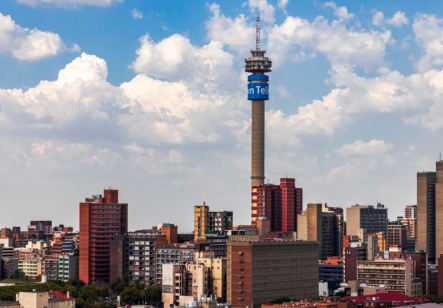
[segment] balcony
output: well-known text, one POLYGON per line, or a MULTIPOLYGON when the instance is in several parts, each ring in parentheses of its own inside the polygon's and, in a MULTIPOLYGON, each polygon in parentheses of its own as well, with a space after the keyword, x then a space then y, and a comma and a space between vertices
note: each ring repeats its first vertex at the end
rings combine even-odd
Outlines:
POLYGON ((243 251, 239 251, 238 253, 239 255, 243 255, 245 253, 243 251))
POLYGON ((245 298, 243 296, 239 296, 238 298, 239 300, 243 300, 245 298))

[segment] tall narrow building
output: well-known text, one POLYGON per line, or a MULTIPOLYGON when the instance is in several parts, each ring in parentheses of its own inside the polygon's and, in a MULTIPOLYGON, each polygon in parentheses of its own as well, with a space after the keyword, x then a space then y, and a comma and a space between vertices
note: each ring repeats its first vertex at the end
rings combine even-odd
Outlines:
POLYGON ((84 202, 80 203, 79 259, 79 278, 86 283, 100 282, 109 283, 110 277, 110 243, 116 234, 124 234, 128 232, 128 203, 118 203, 118 190, 108 189, 104 191, 104 197, 101 195, 93 195, 92 198, 86 198, 84 202))
POLYGON ((265 161, 265 100, 269 100, 269 84, 268 86, 269 77, 265 73, 271 72, 271 68, 272 64, 270 59, 265 56, 266 50, 260 50, 260 17, 257 17, 256 38, 256 49, 251 51, 252 56, 245 60, 245 71, 252 74, 248 76, 248 100, 251 100, 252 109, 251 140, 251 186, 257 186, 264 183, 265 161))
POLYGON ((417 249, 427 251, 428 253, 428 262, 431 264, 436 264, 438 258, 443 252, 443 227, 441 223, 443 219, 443 162, 441 159, 436 162, 436 172, 417 172, 417 249))
POLYGON ((268 184, 262 184, 252 187, 251 200, 251 224, 256 226, 258 218, 265 218, 270 221, 270 227, 271 231, 282 232, 292 232, 297 231, 297 215, 302 212, 303 193, 302 189, 295 186, 295 178, 280 178, 280 185, 268 184))
POLYGON ((428 262, 432 264, 436 263, 435 254, 435 239, 436 241, 435 232, 435 194, 436 172, 418 172, 417 175, 417 250, 423 250, 428 252, 428 262))

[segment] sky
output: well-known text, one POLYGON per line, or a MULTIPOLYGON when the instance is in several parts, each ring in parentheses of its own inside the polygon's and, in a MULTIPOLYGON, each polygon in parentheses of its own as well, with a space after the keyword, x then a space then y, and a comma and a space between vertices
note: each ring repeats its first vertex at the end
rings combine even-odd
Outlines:
POLYGON ((119 190, 119 200, 129 204, 129 230, 148 228, 159 223, 176 223, 181 233, 193 230, 193 206, 206 202, 211 210, 234 210, 234 224, 250 224, 250 103, 247 99, 247 75, 244 71, 244 60, 255 46, 255 17, 260 13, 262 46, 274 63, 270 75, 270 100, 266 102, 266 182, 278 184, 281 177, 293 177, 304 192, 304 204, 321 202, 345 208, 355 204, 386 204, 391 220, 402 214, 405 205, 416 204, 416 171, 435 170, 435 163, 442 149, 443 113, 443 6, 437 1, 348 1, 256 0, 241 1, 42 0, 0 0, 0 187, 1 203, 0 226, 27 226, 30 220, 49 220, 78 228, 79 202, 110 187, 119 190))

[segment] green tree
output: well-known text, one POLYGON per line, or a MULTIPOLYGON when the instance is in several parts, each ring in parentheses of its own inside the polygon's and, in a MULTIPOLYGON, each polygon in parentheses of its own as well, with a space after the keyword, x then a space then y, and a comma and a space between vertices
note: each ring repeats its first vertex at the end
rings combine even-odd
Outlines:
POLYGON ((160 286, 156 286, 154 287, 147 287, 146 289, 142 290, 142 294, 141 295, 143 299, 143 300, 152 305, 154 305, 162 301, 162 290, 160 286))
POLYGON ((136 286, 132 286, 127 288, 120 294, 122 302, 126 304, 131 305, 138 302, 142 301, 141 293, 140 290, 138 290, 136 286))
POLYGON ((84 308, 85 306, 85 301, 81 298, 77 298, 75 302, 75 308, 84 308))
POLYGON ((88 300, 91 299, 95 301, 97 299, 98 295, 97 289, 91 286, 86 285, 82 287, 79 292, 79 297, 83 299, 86 303, 85 304, 85 308, 88 304, 88 300))

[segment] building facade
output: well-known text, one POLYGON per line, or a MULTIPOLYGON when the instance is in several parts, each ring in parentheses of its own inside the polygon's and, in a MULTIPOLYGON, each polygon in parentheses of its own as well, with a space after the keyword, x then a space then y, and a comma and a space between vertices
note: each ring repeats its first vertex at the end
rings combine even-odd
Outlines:
POLYGON ((119 203, 118 198, 118 190, 104 189, 104 197, 101 195, 96 195, 91 198, 86 198, 84 202, 80 203, 80 223, 79 262, 79 278, 88 284, 94 282, 101 282, 110 283, 110 243, 116 234, 123 234, 127 232, 128 228, 128 203, 119 203))
POLYGON ((280 185, 268 184, 262 184, 252 187, 251 202, 251 224, 256 226, 259 218, 264 217, 270 221, 270 231, 275 232, 292 232, 297 231, 297 214, 302 213, 303 193, 302 189, 295 186, 295 179, 291 178, 280 178, 280 185))
POLYGON ((245 307, 258 308, 263 304, 269 303, 273 299, 280 297, 299 298, 311 298, 318 297, 318 243, 303 241, 260 241, 256 242, 246 241, 239 242, 229 241, 228 245, 227 268, 227 302, 234 307, 245 307))
POLYGON ((437 177, 436 172, 418 172, 417 177, 417 249, 427 251, 428 253, 428 259, 429 263, 436 264, 436 185, 437 177))
POLYGON ((347 228, 346 233, 348 235, 355 235, 359 233, 358 229, 364 228, 366 233, 371 234, 381 232, 386 236, 387 232, 388 218, 388 209, 381 204, 377 204, 376 206, 370 205, 354 205, 346 209, 346 216, 347 221, 346 228, 347 228))
POLYGON ((415 277, 414 272, 415 261, 411 259, 405 259, 403 260, 385 260, 363 261, 358 261, 357 268, 357 275, 358 283, 360 284, 364 283, 369 287, 377 287, 381 285, 388 285, 388 292, 398 292, 413 297, 422 296, 422 282, 420 278, 415 277))
POLYGON ((110 245, 110 262, 111 266, 110 271, 110 279, 112 282, 115 278, 127 275, 131 281, 139 281, 146 286, 152 286, 156 285, 156 250, 159 246, 167 243, 167 239, 166 235, 156 233, 134 232, 130 232, 123 235, 119 235, 115 236, 110 245))

